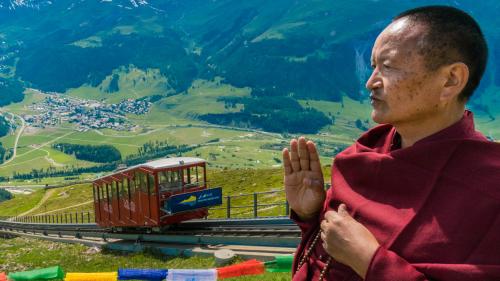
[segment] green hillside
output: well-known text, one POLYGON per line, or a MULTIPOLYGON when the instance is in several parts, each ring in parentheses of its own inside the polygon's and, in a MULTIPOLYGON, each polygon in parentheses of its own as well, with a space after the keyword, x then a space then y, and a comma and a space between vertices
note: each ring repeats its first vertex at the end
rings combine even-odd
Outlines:
MULTIPOLYGON (((283 172, 281 168, 267 169, 253 169, 244 168, 240 169, 210 169, 207 174, 208 184, 209 187, 222 187, 224 196, 233 196, 233 206, 252 206, 253 198, 253 193, 272 192, 268 194, 263 194, 258 197, 259 204, 266 204, 283 203, 285 199, 283 189, 283 172)), ((85 219, 88 211, 93 219, 93 196, 91 182, 46 190, 39 190, 29 195, 16 195, 14 199, 0 203, 0 216, 12 216, 22 214, 31 216, 38 215, 47 215, 77 213, 85 212, 85 219)), ((284 206, 278 206, 269 208, 258 214, 261 216, 268 216, 285 215, 284 206)), ((249 207, 245 209, 238 209, 238 213, 243 217, 253 217, 252 208, 249 207)), ((325 182, 330 182, 330 166, 326 165, 323 169, 325 182)), ((215 211, 211 213, 211 217, 220 217, 226 215, 225 209, 221 211, 215 211)), ((226 208, 226 202, 224 201, 221 207, 226 208)))
POLYGON ((0 203, 0 216, 16 216, 26 212, 30 210, 36 206, 41 200, 45 194, 45 190, 37 190, 28 195, 20 194, 14 194, 14 198, 0 203))

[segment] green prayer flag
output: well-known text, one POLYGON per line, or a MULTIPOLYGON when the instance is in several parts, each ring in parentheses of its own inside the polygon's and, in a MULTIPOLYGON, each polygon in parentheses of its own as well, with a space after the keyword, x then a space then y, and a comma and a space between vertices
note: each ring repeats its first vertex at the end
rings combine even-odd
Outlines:
POLYGON ((26 281, 57 280, 64 280, 64 273, 60 266, 55 266, 47 268, 29 271, 10 273, 8 276, 9 280, 16 281, 26 281))
POLYGON ((271 272, 290 272, 292 271, 292 267, 294 256, 292 255, 282 255, 278 256, 275 256, 275 260, 274 261, 266 262, 264 264, 266 268, 266 271, 271 272))

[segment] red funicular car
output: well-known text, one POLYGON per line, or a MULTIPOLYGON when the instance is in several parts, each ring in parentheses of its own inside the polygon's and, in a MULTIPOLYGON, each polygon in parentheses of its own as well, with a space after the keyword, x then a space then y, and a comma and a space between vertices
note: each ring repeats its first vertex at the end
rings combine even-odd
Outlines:
POLYGON ((125 228, 145 228, 157 231, 168 225, 192 219, 205 217, 209 214, 207 207, 222 204, 221 188, 207 188, 206 173, 206 161, 200 158, 182 157, 175 158, 165 158, 134 166, 97 179, 93 183, 94 202, 96 222, 99 226, 112 228, 119 231, 125 228))

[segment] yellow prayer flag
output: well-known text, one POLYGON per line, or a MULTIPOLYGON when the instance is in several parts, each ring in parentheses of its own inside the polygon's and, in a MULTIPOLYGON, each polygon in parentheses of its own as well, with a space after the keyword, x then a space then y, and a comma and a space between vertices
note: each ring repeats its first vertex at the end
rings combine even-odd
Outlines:
POLYGON ((118 277, 118 276, 117 272, 107 272, 103 273, 67 273, 66 276, 65 281, 117 281, 118 277))

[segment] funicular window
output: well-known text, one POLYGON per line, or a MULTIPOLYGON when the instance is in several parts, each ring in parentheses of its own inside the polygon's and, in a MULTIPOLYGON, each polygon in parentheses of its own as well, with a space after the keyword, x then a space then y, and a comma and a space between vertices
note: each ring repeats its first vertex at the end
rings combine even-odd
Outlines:
MULTIPOLYGON (((121 197, 120 197, 122 193, 123 187, 122 185, 120 190, 120 184, 122 184, 122 181, 115 180, 113 183, 114 187, 115 185, 116 192, 116 196, 118 204, 120 204, 121 197)), ((118 213, 118 219, 121 219, 121 213, 120 208, 117 209, 118 213)))
POLYGON ((112 183, 111 181, 110 188, 110 200, 114 200, 113 199, 116 195, 116 186, 114 180, 112 183))
POLYGON ((126 179, 122 179, 118 184, 119 188, 120 199, 128 199, 128 193, 125 185, 126 181, 126 179))
POLYGON ((196 187, 199 186, 199 182, 198 167, 196 166, 191 166, 193 167, 188 167, 183 170, 185 187, 190 188, 196 187))
POLYGON ((140 191, 140 174, 139 172, 135 172, 134 179, 135 188, 137 188, 134 190, 139 191, 140 191))
POLYGON ((106 197, 105 196, 105 188, 103 184, 102 183, 99 187, 100 195, 100 199, 104 201, 106 197))
POLYGON ((105 197, 109 205, 110 198, 109 193, 110 189, 109 191, 110 188, 108 183, 106 183, 106 191, 105 196, 107 197, 105 197))
POLYGON ((133 177, 130 179, 129 180, 130 195, 132 198, 135 194, 136 188, 136 180, 135 182, 136 178, 134 177, 133 177))
POLYGON ((171 188, 175 189, 179 189, 182 188, 181 172, 180 168, 179 170, 174 170, 170 171, 170 182, 171 188))
POLYGON ((205 165, 201 166, 198 167, 199 175, 198 173, 199 177, 199 181, 201 185, 205 185, 206 184, 205 173, 205 165))
POLYGON ((195 166, 187 168, 186 173, 186 177, 185 182, 186 180, 187 187, 196 187, 200 186, 199 175, 198 170, 198 166, 195 166))
POLYGON ((131 192, 130 183, 128 178, 124 178, 122 182, 122 188, 124 193, 124 197, 122 198, 125 198, 130 201, 131 199, 131 192))
POLYGON ((181 175, 182 179, 182 182, 184 185, 185 186, 189 184, 188 182, 189 178, 188 172, 189 170, 185 168, 182 168, 181 174, 182 176, 181 175))
POLYGON ((159 181, 159 183, 161 191, 170 191, 170 192, 178 190, 182 187, 182 182, 180 181, 179 170, 172 170, 170 171, 163 171, 158 173, 159 181))
POLYGON ((199 185, 200 182, 199 179, 198 166, 194 166, 196 167, 193 167, 195 174, 195 178, 198 185, 199 185))
POLYGON ((184 182, 188 187, 191 184, 190 169, 191 168, 185 168, 184 171, 184 182))
POLYGON ((97 187, 94 183, 93 188, 93 196, 94 202, 97 202, 98 200, 96 191, 97 187))
POLYGON ((164 190, 167 189, 168 185, 168 180, 167 171, 161 171, 163 172, 158 172, 158 176, 159 186, 160 190, 164 190))
POLYGON ((145 173, 143 172, 136 172, 136 185, 139 190, 145 193, 148 193, 147 178, 145 173))
POLYGON ((120 183, 119 181, 115 181, 114 183, 116 188, 116 195, 119 200, 121 194, 120 187, 120 183))
POLYGON ((147 179, 147 175, 145 173, 141 173, 141 188, 143 192, 148 193, 149 193, 148 190, 147 179))
POLYGON ((115 192, 116 192, 115 194, 116 198, 120 199, 120 182, 118 181, 114 181, 113 184, 115 188, 115 192))
POLYGON ((134 192, 138 192, 143 191, 143 182, 142 173, 140 172, 135 172, 134 182, 135 188, 134 187, 134 192))
POLYGON ((149 174, 148 172, 148 180, 149 194, 153 196, 157 195, 156 194, 155 187, 155 179, 153 174, 149 174))

